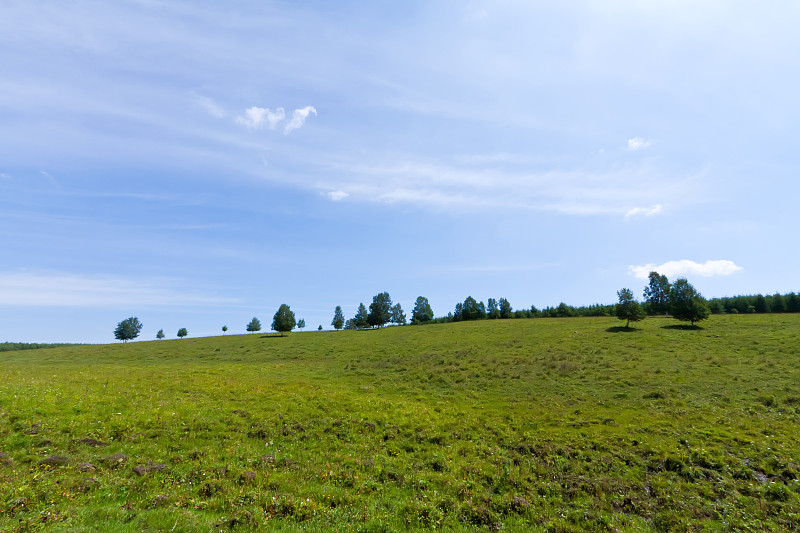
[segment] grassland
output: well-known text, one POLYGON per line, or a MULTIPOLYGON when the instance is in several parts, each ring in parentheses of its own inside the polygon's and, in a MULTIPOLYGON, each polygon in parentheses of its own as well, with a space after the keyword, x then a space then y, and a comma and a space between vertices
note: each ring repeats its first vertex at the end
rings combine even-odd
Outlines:
POLYGON ((800 520, 800 315, 713 316, 701 329, 680 328, 674 320, 650 318, 628 333, 612 318, 547 319, 473 322, 359 332, 294 333, 285 337, 255 335, 58 348, 0 354, 0 531, 217 531, 221 530, 338 531, 452 530, 571 531, 791 530, 800 520))

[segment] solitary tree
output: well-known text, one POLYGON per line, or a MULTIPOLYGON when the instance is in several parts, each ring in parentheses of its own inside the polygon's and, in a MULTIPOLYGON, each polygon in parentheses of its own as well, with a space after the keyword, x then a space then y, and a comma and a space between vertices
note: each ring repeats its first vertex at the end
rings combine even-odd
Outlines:
POLYGON ((331 324, 336 330, 340 330, 343 328, 345 321, 341 306, 336 305, 335 311, 333 319, 331 324))
POLYGON ((373 297, 373 301, 369 307, 368 322, 370 326, 375 326, 380 327, 391 321, 391 316, 392 301, 388 292, 383 292, 373 297))
POLYGON ((253 318, 246 326, 246 331, 251 332, 257 332, 261 330, 261 324, 258 318, 254 317, 253 318))
POLYGON ((180 328, 177 333, 177 336, 180 338, 186 337, 188 334, 188 332, 186 328, 180 328))
POLYGON ((411 325, 422 324, 433 320, 434 316, 432 309, 427 298, 420 296, 416 299, 412 312, 411 325))
POLYGON ((156 335, 156 338, 159 340, 163 339, 165 336, 163 329, 159 329, 159 330, 156 335))
POLYGON ((651 271, 648 276, 649 282, 648 286, 644 290, 644 295, 645 301, 649 304, 650 308, 653 313, 668 313, 670 304, 669 300, 670 286, 668 279, 665 275, 659 275, 656 271, 651 271))
POLYGON ((366 308, 363 303, 360 303, 356 314, 352 320, 352 329, 365 329, 369 328, 368 314, 366 308))
POLYGON ((688 321, 693 325, 697 322, 706 319, 710 314, 710 310, 706 301, 698 291, 684 278, 680 278, 672 285, 669 294, 670 312, 677 320, 688 321))
POLYGON ((271 329, 278 332, 283 336, 284 332, 291 331, 296 325, 295 315, 287 304, 281 304, 273 319, 271 329))
POLYGON ((406 316, 399 302, 391 308, 391 323, 398 325, 405 325, 407 322, 406 316))
POLYGON ((617 292, 619 300, 615 310, 617 317, 621 320, 626 320, 626 324, 625 327, 628 328, 631 321, 638 321, 646 317, 645 313, 638 302, 634 298, 632 291, 626 287, 617 292))
POLYGON ((318 327, 318 331, 322 331, 323 329, 322 325, 320 324, 318 327))
POLYGON ((227 332, 228 328, 227 325, 223 325, 221 329, 222 329, 223 335, 227 332))
POLYGON ((118 323, 118 324, 114 332, 115 339, 121 340, 124 342, 137 338, 143 326, 137 317, 130 317, 118 323))
POLYGON ((505 298, 500 298, 498 308, 499 308, 500 318, 506 319, 512 317, 512 308, 510 302, 505 298))
POLYGON ((297 323, 297 327, 302 330, 303 329, 306 327, 306 324, 304 319, 300 319, 297 323))

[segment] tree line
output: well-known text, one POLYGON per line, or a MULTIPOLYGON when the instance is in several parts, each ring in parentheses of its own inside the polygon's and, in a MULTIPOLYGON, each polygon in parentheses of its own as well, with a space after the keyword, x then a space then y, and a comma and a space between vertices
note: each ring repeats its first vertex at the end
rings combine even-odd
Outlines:
MULTIPOLYGON (((641 303, 637 301, 630 289, 624 288, 617 292, 618 304, 594 304, 586 306, 572 306, 562 302, 555 307, 514 309, 507 298, 488 298, 485 303, 470 296, 455 305, 454 310, 443 316, 436 317, 427 298, 420 296, 416 299, 409 320, 400 303, 393 303, 388 292, 382 292, 374 296, 368 308, 361 301, 354 317, 346 319, 340 305, 336 306, 331 324, 335 330, 363 330, 383 327, 390 324, 399 326, 499 319, 590 317, 615 316, 627 322, 625 327, 650 315, 662 314, 695 324, 713 313, 765 313, 800 312, 800 296, 792 292, 786 294, 735 296, 707 300, 683 277, 673 283, 657 272, 650 272, 641 303)), ((298 320, 287 304, 282 304, 274 315, 271 329, 283 335, 296 327, 302 329, 306 326, 304 318, 298 320)), ((116 339, 125 341, 138 337, 142 325, 135 316, 120 322, 114 332, 116 339)), ((246 332, 260 332, 263 326, 256 316, 246 325, 246 332)), ((182 338, 188 335, 186 328, 180 328, 176 336, 182 338)), ((162 340, 165 336, 163 330, 159 330, 155 338, 162 340)), ((223 335, 229 327, 222 326, 223 335)))

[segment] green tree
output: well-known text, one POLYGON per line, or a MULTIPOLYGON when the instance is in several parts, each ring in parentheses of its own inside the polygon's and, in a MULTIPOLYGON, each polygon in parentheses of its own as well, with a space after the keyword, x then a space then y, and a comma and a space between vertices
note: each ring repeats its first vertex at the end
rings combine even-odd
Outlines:
POLYGON ((493 319, 499 318, 500 314, 498 307, 497 301, 493 298, 488 298, 486 308, 488 318, 493 319))
POLYGON ((225 326, 222 326, 222 328, 223 336, 228 330, 228 329, 227 325, 223 325, 225 326))
POLYGON ((253 318, 246 326, 246 331, 251 332, 256 332, 260 331, 262 327, 260 322, 258 318, 254 317, 253 318))
POLYGON ((781 294, 777 293, 772 296, 771 312, 776 313, 781 313, 786 312, 787 308, 785 299, 781 294))
POLYGON ((408 322, 405 314, 399 302, 391 308, 391 317, 390 319, 391 323, 398 325, 404 325, 408 322))
POLYGON ((305 320, 304 319, 300 319, 297 323, 298 330, 299 329, 303 330, 306 326, 305 320))
POLYGON ((352 320, 352 329, 368 329, 370 326, 368 319, 368 313, 366 308, 363 303, 360 303, 356 314, 352 320))
POLYGON ((649 282, 648 286, 644 288, 644 297, 649 306, 652 313, 668 313, 670 305, 669 296, 671 287, 667 277, 664 275, 659 275, 656 271, 651 271, 648 276, 649 282))
POLYGON ((137 317, 130 317, 118 323, 114 333, 115 339, 121 340, 124 342, 137 338, 143 326, 137 317))
POLYGON ((766 300, 764 296, 760 294, 758 294, 753 305, 756 313, 765 313, 769 312, 769 308, 767 304, 766 300))
POLYGON ((416 299, 412 312, 411 323, 412 325, 423 324, 432 320, 433 320, 434 316, 432 309, 427 298, 420 296, 416 299))
POLYGON ((786 298, 786 307, 788 312, 800 312, 800 296, 793 292, 790 292, 786 298))
POLYGON ((159 340, 163 339, 165 336, 163 329, 159 329, 159 330, 156 335, 156 338, 159 340))
POLYGON ((706 301, 698 291, 684 278, 680 278, 673 283, 669 291, 670 313, 677 319, 683 321, 689 321, 693 325, 697 322, 708 318, 710 314, 710 310, 706 301))
POLYGON ((343 328, 345 321, 341 306, 336 305, 335 311, 333 319, 331 324, 336 330, 340 330, 343 328))
POLYGON ((180 338, 186 337, 188 334, 188 332, 186 328, 180 328, 177 333, 177 336, 180 338))
POLYGON ((322 331, 323 329, 322 325, 320 324, 318 327, 318 331, 322 331))
POLYGON ((456 304, 453 314, 453 321, 459 321, 464 320, 464 308, 463 303, 460 302, 456 304))
POLYGON ((500 318, 504 319, 512 317, 512 307, 509 301, 505 298, 500 298, 498 308, 500 314, 500 318))
POLYGON ((281 333, 283 337, 284 332, 291 331, 296 325, 295 315, 287 304, 281 304, 274 316, 271 328, 273 330, 281 333))
POLYGON ((465 300, 462 306, 462 316, 463 320, 477 320, 485 318, 486 314, 485 308, 483 302, 477 302, 473 297, 469 296, 465 300))
POLYGON ((368 321, 369 325, 375 327, 375 326, 380 327, 391 321, 391 315, 392 301, 388 292, 383 292, 373 297, 373 302, 369 305, 368 321))
POLYGON ((635 322, 643 319, 647 316, 640 305, 635 299, 631 290, 627 288, 623 288, 617 292, 619 300, 616 306, 615 310, 617 317, 621 320, 626 320, 626 324, 625 327, 628 328, 631 321, 635 322))

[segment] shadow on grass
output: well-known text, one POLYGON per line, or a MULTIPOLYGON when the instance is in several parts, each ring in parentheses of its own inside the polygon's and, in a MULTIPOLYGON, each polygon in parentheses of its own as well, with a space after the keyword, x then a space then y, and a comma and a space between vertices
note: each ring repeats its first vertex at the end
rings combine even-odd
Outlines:
POLYGON ((265 339, 272 339, 283 338, 287 337, 286 335, 282 335, 275 333, 277 334, 268 334, 260 335, 260 338, 265 339))
POLYGON ((706 329, 698 325, 672 324, 674 325, 669 325, 661 326, 661 329, 682 330, 703 330, 706 329))
POLYGON ((635 328, 622 326, 613 326, 615 327, 610 327, 606 329, 607 332, 612 333, 632 333, 642 331, 635 328))

